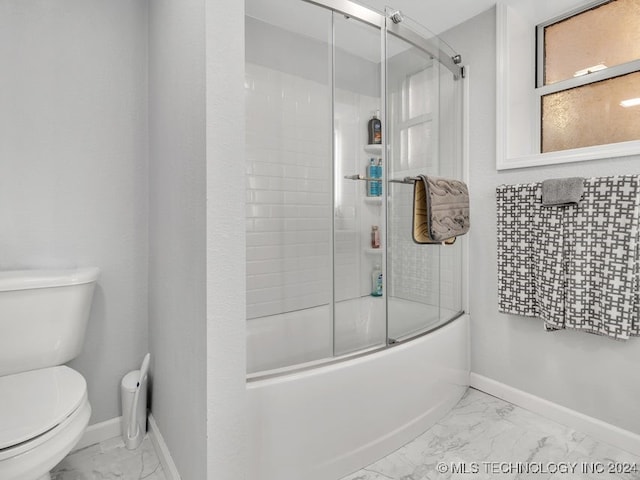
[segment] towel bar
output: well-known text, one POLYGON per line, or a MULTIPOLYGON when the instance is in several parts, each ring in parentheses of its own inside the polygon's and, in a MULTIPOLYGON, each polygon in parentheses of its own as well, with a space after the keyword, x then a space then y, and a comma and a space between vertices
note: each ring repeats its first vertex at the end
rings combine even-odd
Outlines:
POLYGON ((389 182, 407 184, 413 184, 420 179, 416 177, 405 177, 402 179, 390 179, 389 182))
MULTIPOLYGON (((379 178, 366 177, 359 174, 355 174, 353 175, 345 175, 343 178, 353 180, 374 181, 380 182, 383 180, 379 178)), ((398 183, 408 184, 412 184, 419 179, 415 177, 406 177, 402 179, 390 179, 389 182, 398 183)))

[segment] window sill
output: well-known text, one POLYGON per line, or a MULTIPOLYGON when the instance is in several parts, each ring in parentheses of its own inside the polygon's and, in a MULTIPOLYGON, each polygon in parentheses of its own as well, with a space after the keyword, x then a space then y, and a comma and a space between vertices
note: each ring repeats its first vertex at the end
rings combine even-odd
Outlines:
POLYGON ((635 155, 640 155, 640 140, 632 141, 566 150, 554 152, 533 154, 529 155, 499 159, 496 166, 497 170, 501 170, 531 167, 565 163, 621 157, 635 155))

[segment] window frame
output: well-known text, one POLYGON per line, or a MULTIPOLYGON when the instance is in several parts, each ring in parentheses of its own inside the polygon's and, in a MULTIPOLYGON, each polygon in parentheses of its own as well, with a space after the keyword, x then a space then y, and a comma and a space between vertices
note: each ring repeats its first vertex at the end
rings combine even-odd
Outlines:
POLYGON ((558 0, 556 5, 538 9, 537 0, 532 0, 520 6, 508 0, 499 0, 496 7, 497 90, 496 107, 496 170, 502 170, 621 157, 640 154, 640 140, 636 140, 541 153, 542 117, 542 96, 640 71, 640 59, 577 77, 538 87, 539 63, 545 53, 539 44, 545 40, 538 34, 539 29, 596 7, 607 2, 602 0, 582 4, 577 8, 562 9, 562 5, 572 0, 558 0), (509 142, 510 138, 525 139, 530 138, 521 148, 509 142), (522 83, 522 73, 531 69, 528 86, 522 83), (528 41, 523 29, 529 27, 536 35, 529 34, 528 41), (525 67, 528 61, 531 68, 525 67))
MULTIPOLYGON (((615 0, 596 0, 588 4, 570 10, 552 18, 544 21, 536 25, 536 88, 544 87, 544 71, 545 43, 544 30, 545 28, 560 22, 579 15, 583 13, 597 8, 615 0)), ((599 72, 593 72, 576 78, 582 78, 587 77, 599 72)), ((552 84, 553 86, 562 81, 552 84)))
POLYGON ((437 74, 437 67, 432 59, 430 64, 407 74, 402 82, 401 92, 402 100, 401 112, 400 117, 397 122, 397 126, 398 137, 401 143, 401 152, 404 146, 407 156, 405 160, 401 157, 401 162, 406 160, 407 168, 405 172, 408 175, 413 170, 410 165, 409 144, 408 145, 409 128, 422 125, 430 124, 430 130, 431 140, 430 149, 431 161, 437 159, 439 141, 438 122, 434 122, 434 109, 439 108, 437 95, 431 92, 431 98, 430 111, 411 117, 409 112, 410 94, 410 82, 412 77, 426 73, 431 76, 432 81, 437 74), (402 140, 403 132, 406 132, 406 137, 404 141, 402 140), (406 141, 406 145, 402 144, 406 141))
MULTIPOLYGON (((540 144, 540 153, 543 154, 542 149, 542 100, 544 96, 596 83, 602 81, 632 73, 640 72, 640 59, 635 60, 578 76, 558 81, 549 85, 544 85, 545 67, 545 28, 612 2, 613 0, 598 0, 591 3, 572 10, 542 23, 536 25, 536 84, 535 92, 536 98, 536 122, 537 138, 540 144)), ((606 145, 614 145, 620 142, 605 144, 598 144, 593 147, 600 147, 606 145)), ((558 150, 558 152, 575 149, 558 150)), ((543 152, 547 153, 557 153, 555 152, 543 152)))

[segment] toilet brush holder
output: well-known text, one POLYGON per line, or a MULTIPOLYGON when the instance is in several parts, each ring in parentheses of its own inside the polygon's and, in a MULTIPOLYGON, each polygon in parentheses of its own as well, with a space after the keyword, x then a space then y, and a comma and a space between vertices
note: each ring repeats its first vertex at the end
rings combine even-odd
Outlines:
POLYGON ((146 433, 147 417, 147 386, 149 355, 146 355, 140 370, 135 370, 128 373, 123 377, 121 384, 121 392, 122 414, 121 433, 126 448, 131 450, 137 448, 141 443, 146 433))

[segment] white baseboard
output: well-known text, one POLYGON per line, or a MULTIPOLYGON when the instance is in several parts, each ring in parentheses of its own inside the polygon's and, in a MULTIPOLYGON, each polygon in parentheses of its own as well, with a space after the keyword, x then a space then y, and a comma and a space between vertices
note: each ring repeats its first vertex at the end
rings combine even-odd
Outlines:
POLYGON ((633 454, 640 456, 640 435, 634 433, 544 399, 489 378, 475 373, 470 373, 470 386, 474 388, 514 404, 525 409, 589 435, 600 441, 604 442, 633 454))
POLYGON ((94 424, 88 426, 80 440, 73 450, 75 451, 97 443, 117 437, 121 435, 121 417, 116 417, 109 420, 94 424))
MULTIPOLYGON (((121 427, 122 417, 115 417, 115 418, 88 426, 80 440, 73 450, 76 451, 95 444, 121 436, 121 427)), ((168 448, 152 415, 148 415, 148 434, 164 471, 165 477, 169 480, 182 480, 171 456, 168 448)))
POLYGON ((182 480, 171 456, 168 448, 163 438, 152 414, 149 414, 148 419, 148 433, 164 471, 165 477, 169 480, 182 480))

